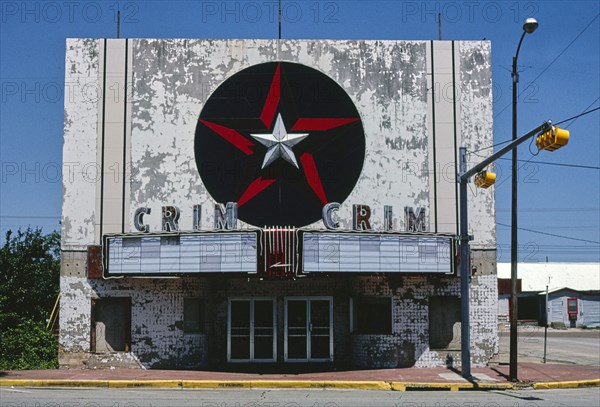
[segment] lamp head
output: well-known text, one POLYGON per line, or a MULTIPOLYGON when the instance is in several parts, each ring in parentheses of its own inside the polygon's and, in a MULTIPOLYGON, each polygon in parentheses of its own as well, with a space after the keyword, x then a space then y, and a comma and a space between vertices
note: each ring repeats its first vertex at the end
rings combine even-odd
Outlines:
POLYGON ((527 18, 524 22, 523 26, 523 30, 527 33, 532 33, 537 29, 539 25, 538 21, 534 18, 527 18))

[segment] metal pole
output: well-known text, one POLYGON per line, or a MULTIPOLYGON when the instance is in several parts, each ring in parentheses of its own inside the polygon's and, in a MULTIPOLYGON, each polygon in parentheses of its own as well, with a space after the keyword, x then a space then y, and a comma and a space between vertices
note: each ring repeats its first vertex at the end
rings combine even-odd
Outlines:
MULTIPOLYGON (((467 186, 468 178, 459 176, 460 188, 460 255, 460 273, 461 301, 461 372, 463 378, 471 378, 470 332, 469 313, 469 304, 470 256, 468 226, 467 193, 467 186)), ((461 146, 459 150, 460 170, 460 175, 464 174, 467 170, 466 163, 466 148, 461 146)))
POLYGON ((278 5, 278 39, 281 40, 282 36, 282 7, 281 0, 279 0, 278 5))
POLYGON ((548 285, 546 285, 545 304, 545 310, 546 314, 545 316, 544 337, 544 350, 543 363, 546 363, 547 347, 547 338, 548 318, 548 285))
POLYGON ((547 131, 552 127, 552 122, 548 119, 539 126, 520 137, 516 140, 511 142, 492 155, 482 161, 464 173, 460 174, 458 182, 465 180, 468 182, 469 178, 470 178, 507 153, 534 136, 547 131))
MULTIPOLYGON (((518 218, 517 214, 518 206, 517 192, 518 194, 518 174, 517 147, 512 152, 512 192, 511 215, 511 286, 510 309, 510 360, 509 379, 512 381, 518 381, 517 364, 517 344, 518 340, 517 323, 518 314, 517 299, 517 278, 518 274, 517 270, 518 252, 518 218)), ((513 58, 512 71, 512 139, 514 142, 517 138, 517 87, 519 79, 517 69, 517 63, 519 51, 526 32, 524 31, 520 39, 516 53, 513 58)))
POLYGON ((120 38, 120 19, 121 21, 120 12, 120 7, 117 12, 117 33, 116 38, 120 38))
POLYGON ((466 147, 460 147, 459 152, 459 173, 457 176, 457 181, 460 185, 459 203, 460 211, 460 221, 459 228, 461 288, 461 354, 462 376, 466 378, 471 377, 470 368, 470 339, 469 306, 470 254, 469 242, 471 238, 468 233, 467 189, 467 185, 469 181, 470 177, 474 175, 509 151, 514 150, 520 144, 524 142, 540 132, 548 130, 551 126, 551 121, 546 121, 539 126, 517 139, 513 141, 492 155, 468 170, 466 166, 466 147))

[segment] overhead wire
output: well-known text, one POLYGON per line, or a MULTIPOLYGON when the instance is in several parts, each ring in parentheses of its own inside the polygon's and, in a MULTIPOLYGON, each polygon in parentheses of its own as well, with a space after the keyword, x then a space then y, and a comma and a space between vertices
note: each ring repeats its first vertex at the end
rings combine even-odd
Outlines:
MULTIPOLYGON (((539 213, 558 212, 562 212, 566 211, 573 212, 593 212, 598 213, 600 212, 600 208, 596 207, 592 207, 588 208, 584 207, 578 208, 564 207, 566 208, 520 208, 518 212, 534 212, 539 213)), ((512 208, 501 208, 496 210, 496 212, 510 212, 512 208)))
POLYGON ((61 217, 59 216, 52 216, 32 215, 0 215, 0 218, 17 219, 61 219, 61 217))
MULTIPOLYGON (((554 124, 554 125, 558 125, 564 123, 568 121, 573 120, 573 122, 568 124, 565 128, 566 129, 574 123, 578 118, 594 112, 600 109, 600 107, 595 108, 591 110, 587 110, 600 99, 598 96, 589 106, 585 108, 583 112, 579 114, 563 120, 554 124)), ((513 141, 511 138, 510 140, 506 140, 492 145, 475 150, 471 151, 470 150, 467 152, 477 155, 481 157, 482 156, 475 153, 502 145, 513 141)))
MULTIPOLYGON (((587 169, 600 170, 600 166, 590 166, 586 165, 570 164, 557 163, 541 161, 527 161, 528 163, 546 165, 556 166, 567 167, 576 168, 587 169)), ((502 158, 502 157, 498 159, 500 160, 509 161, 512 159, 508 158, 502 158)), ((519 162, 526 162, 526 161, 527 160, 516 160, 519 162)))
MULTIPOLYGON (((573 120, 568 126, 565 126, 565 129, 574 122, 577 118, 584 116, 600 109, 600 107, 588 110, 590 106, 596 103, 600 98, 600 96, 590 104, 583 112, 579 114, 563 120, 554 125, 561 124, 573 120)), ((527 164, 532 162, 531 160, 537 156, 537 154, 533 154, 530 149, 532 156, 528 159, 524 161, 522 160, 516 160, 524 163, 518 167, 517 172, 521 170, 527 164)), ((497 188, 504 184, 507 180, 512 178, 512 174, 508 174, 506 178, 496 185, 496 189, 497 188)), ((476 156, 483 157, 479 154, 476 153, 482 150, 481 148, 480 150, 468 151, 468 153, 478 155, 476 156)), ((576 168, 574 164, 564 164, 564 166, 572 166, 576 168)), ((510 159, 500 157, 499 159, 504 160, 508 160, 510 159)), ((503 143, 509 142, 513 140, 502 142, 503 143)), ((596 168, 590 168, 593 169, 598 169, 596 168)))
MULTIPOLYGON (((517 227, 517 229, 539 234, 555 237, 566 239, 570 240, 596 244, 600 245, 600 242, 584 239, 575 238, 567 236, 545 232, 535 230, 527 228, 517 227)), ((506 224, 498 222, 497 223, 496 221, 497 225, 506 227, 511 228, 511 225, 506 224)))
MULTIPOLYGON (((564 120, 554 124, 554 125, 558 125, 564 123, 568 121, 573 120, 574 121, 570 123, 564 128, 566 129, 578 119, 578 118, 598 110, 600 109, 600 106, 596 108, 588 111, 584 111, 584 112, 580 114, 564 120)), ((600 100, 599 96, 595 101, 590 104, 586 109, 587 109, 593 105, 596 101, 600 100)))

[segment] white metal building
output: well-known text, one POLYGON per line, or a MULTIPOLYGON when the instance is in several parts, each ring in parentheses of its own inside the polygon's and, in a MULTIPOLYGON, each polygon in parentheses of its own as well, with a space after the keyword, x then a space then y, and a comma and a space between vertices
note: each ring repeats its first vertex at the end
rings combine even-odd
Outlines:
MULTIPOLYGON (((585 326, 591 327, 600 326, 600 263, 561 263, 545 262, 543 263, 518 263, 518 278, 521 283, 521 291, 518 295, 518 301, 519 319, 533 321, 543 324, 546 319, 546 308, 545 304, 546 290, 548 288, 548 323, 564 323, 566 327, 585 326)), ((498 316, 500 321, 507 321, 509 316, 509 295, 500 293, 498 303, 498 316)), ((498 279, 510 279, 510 263, 498 263, 498 279)))

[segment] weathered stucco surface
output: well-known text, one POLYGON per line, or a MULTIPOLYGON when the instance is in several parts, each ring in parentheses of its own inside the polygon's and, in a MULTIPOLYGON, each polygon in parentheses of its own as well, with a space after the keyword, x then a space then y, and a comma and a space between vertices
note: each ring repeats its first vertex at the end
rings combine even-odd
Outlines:
POLYGON ((99 179, 100 170, 97 165, 97 145, 98 111, 101 89, 99 85, 99 63, 100 41, 92 39, 68 39, 66 44, 64 116, 63 177, 63 201, 61 227, 62 247, 75 250, 84 248, 88 245, 94 243, 95 223, 96 219, 95 212, 96 183, 99 179))
MULTIPOLYGON (((129 150, 116 156, 127 156, 128 193, 124 207, 130 211, 125 231, 134 231, 133 212, 144 205, 153 210, 145 220, 153 231, 160 230, 160 207, 173 203, 182 210, 180 222, 182 231, 191 229, 193 204, 202 204, 202 227, 212 229, 214 202, 201 182, 194 158, 194 135, 199 113, 211 93, 225 80, 246 67, 263 62, 278 60, 300 63, 322 71, 340 84, 354 102, 362 118, 366 140, 366 152, 362 174, 353 191, 338 211, 342 229, 350 227, 351 205, 358 202, 372 207, 372 224, 375 230, 383 229, 383 205, 394 206, 394 229, 404 230, 404 207, 431 207, 430 179, 433 175, 429 150, 433 142, 428 135, 427 103, 432 94, 427 87, 427 53, 428 41, 402 41, 224 40, 140 40, 129 40, 133 72, 128 72, 127 110, 131 112, 129 150)), ((66 80, 77 83, 73 96, 65 100, 65 165, 76 166, 72 176, 64 177, 63 248, 80 249, 100 238, 94 225, 100 221, 93 201, 99 199, 96 184, 100 177, 100 154, 97 150, 103 85, 99 57, 102 40, 68 40, 66 80)), ((456 94, 459 143, 472 151, 492 144, 490 44, 486 41, 466 42, 456 42, 456 88, 452 93, 445 89, 441 97, 456 94)), ((475 236, 474 247, 492 248, 495 243, 494 204, 493 190, 472 189, 470 200, 470 227, 475 236)), ((439 153, 436 168, 445 172, 453 159, 439 153)), ((436 182, 454 183, 453 174, 439 173, 436 182)), ((105 194, 112 188, 122 188, 120 183, 104 182, 105 194)), ((107 208, 121 208, 119 202, 111 202, 107 208)), ((478 156, 470 155, 471 162, 477 162, 478 156)), ((112 61, 106 61, 110 74, 112 61)), ((445 200, 437 205, 453 204, 445 200)), ((311 227, 322 227, 320 221, 311 227)), ((117 168, 123 163, 110 163, 117 168)), ((450 133, 437 137, 453 137, 450 133)))
MULTIPOLYGON (((492 81, 491 76, 491 47, 489 41, 460 41, 458 45, 460 60, 460 87, 459 92, 461 111, 460 123, 463 140, 462 146, 466 147, 468 152, 473 152, 468 155, 468 163, 472 166, 480 162, 490 154, 491 150, 482 150, 493 145, 492 81)), ((474 248, 489 249, 494 249, 496 245, 495 202, 495 188, 483 189, 471 185, 468 192, 469 212, 469 232, 474 235, 475 239, 471 244, 474 248)))
MULTIPOLYGON (((301 63, 324 72, 343 87, 355 104, 362 118, 366 140, 366 155, 362 173, 357 185, 339 211, 341 228, 350 228, 352 203, 369 204, 373 211, 373 228, 383 229, 383 205, 394 205, 396 223, 403 221, 403 207, 429 207, 428 179, 415 171, 405 171, 410 165, 427 163, 426 108, 427 104, 425 42, 395 41, 321 41, 289 40, 279 44, 273 40, 137 40, 134 44, 134 90, 131 157, 135 167, 132 173, 131 212, 142 206, 150 207, 153 213, 160 213, 161 205, 176 203, 182 211, 181 229, 191 229, 193 204, 202 204, 203 228, 212 229, 213 200, 201 182, 194 159, 194 133, 200 111, 213 90, 235 73, 251 65, 277 60, 301 63)), ((156 216, 147 218, 152 231, 160 228, 160 218, 156 216)), ((312 227, 323 227, 319 220, 312 227)))

